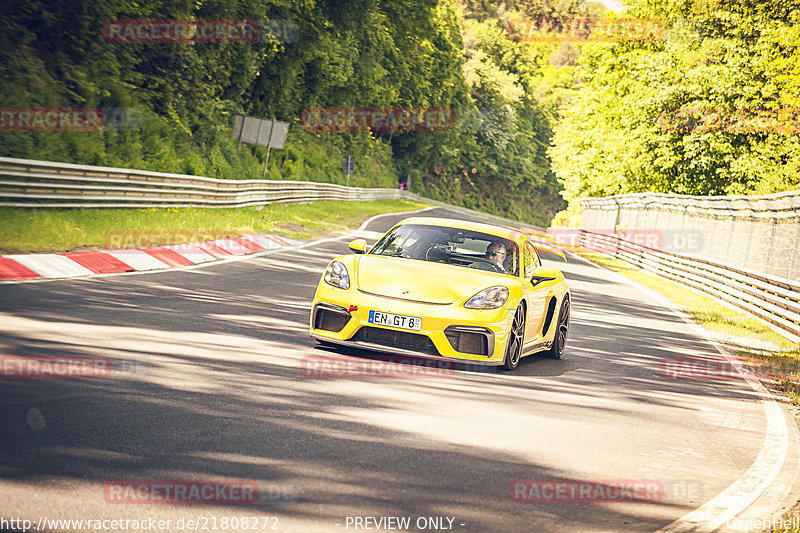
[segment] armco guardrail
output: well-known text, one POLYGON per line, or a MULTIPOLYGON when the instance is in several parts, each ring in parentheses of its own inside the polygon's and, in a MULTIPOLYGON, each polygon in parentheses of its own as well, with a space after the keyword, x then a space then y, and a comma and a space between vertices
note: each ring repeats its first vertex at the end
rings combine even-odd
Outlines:
POLYGON ((359 188, 325 183, 265 180, 227 180, 185 175, 106 167, 101 167, 0 157, 0 205, 20 207, 241 207, 263 205, 275 202, 292 202, 326 200, 364 200, 397 199, 404 197, 400 190, 384 188, 359 188))
POLYGON ((791 280, 760 273, 710 260, 665 252, 628 241, 613 234, 593 232, 581 229, 579 241, 580 245, 614 257, 643 270, 650 271, 662 277, 676 281, 706 293, 767 322, 775 329, 796 342, 800 342, 800 283, 791 280))
POLYGON ((366 201, 388 199, 408 199, 435 204, 492 223, 521 228, 540 228, 509 219, 422 197, 407 191, 385 188, 359 188, 325 183, 272 180, 227 180, 188 175, 0 157, 0 206, 25 207, 241 207, 264 205, 275 202, 300 202, 328 200, 366 201))
POLYGON ((665 243, 665 248, 675 253, 685 253, 764 273, 800 281, 800 190, 765 195, 741 196, 699 196, 653 193, 623 194, 599 198, 585 198, 581 200, 582 210, 581 227, 590 230, 629 230, 659 232, 666 237, 688 235, 691 231, 693 250, 665 243))

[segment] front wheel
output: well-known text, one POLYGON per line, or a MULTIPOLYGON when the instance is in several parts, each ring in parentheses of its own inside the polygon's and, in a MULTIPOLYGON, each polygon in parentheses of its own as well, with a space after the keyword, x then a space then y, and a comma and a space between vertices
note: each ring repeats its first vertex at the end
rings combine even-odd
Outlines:
POLYGON ((513 321, 506 347, 506 352, 503 367, 506 370, 511 371, 517 368, 522 354, 524 340, 525 322, 525 314, 522 304, 517 309, 513 321))
POLYGON ((562 357, 564 350, 568 331, 570 314, 570 303, 569 296, 565 294, 559 313, 557 328, 552 345, 549 350, 544 353, 545 357, 553 359, 559 359, 562 357))

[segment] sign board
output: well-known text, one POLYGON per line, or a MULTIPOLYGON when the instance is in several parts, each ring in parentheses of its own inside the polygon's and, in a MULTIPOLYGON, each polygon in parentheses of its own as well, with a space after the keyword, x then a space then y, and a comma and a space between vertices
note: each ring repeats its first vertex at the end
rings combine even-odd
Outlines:
POLYGON ((245 116, 239 140, 242 142, 250 144, 257 144, 259 131, 261 124, 261 120, 255 117, 245 116))
POLYGON ((238 114, 235 115, 232 133, 233 138, 238 141, 277 149, 283 149, 288 131, 288 123, 279 121, 275 121, 268 119, 262 119, 255 117, 238 114))
POLYGON ((285 141, 288 131, 288 123, 239 114, 235 114, 232 132, 233 138, 241 143, 243 142, 267 147, 267 152, 264 165, 264 171, 262 175, 262 180, 266 175, 267 165, 271 148, 279 149, 283 149, 285 145, 285 141))
POLYGON ((274 121, 270 120, 262 120, 256 119, 259 123, 259 128, 257 138, 253 144, 256 144, 261 146, 270 147, 270 139, 271 133, 273 126, 274 121))
POLYGON ((241 133, 243 123, 244 119, 244 115, 240 114, 236 114, 234 117, 234 121, 232 135, 234 140, 239 140, 241 133))
POLYGON ((274 121, 269 143, 269 146, 276 149, 284 149, 286 137, 287 137, 289 123, 278 121, 274 121))

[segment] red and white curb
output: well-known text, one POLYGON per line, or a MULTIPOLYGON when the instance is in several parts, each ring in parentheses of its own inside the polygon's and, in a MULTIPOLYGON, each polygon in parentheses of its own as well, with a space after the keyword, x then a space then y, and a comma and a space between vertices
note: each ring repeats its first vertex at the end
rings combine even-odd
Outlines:
POLYGON ((217 260, 298 245, 300 241, 274 235, 248 235, 240 237, 215 240, 199 243, 175 245, 151 248, 76 252, 55 254, 12 255, 0 256, 0 281, 19 281, 46 278, 66 278, 90 276, 100 274, 113 274, 184 267, 217 260))

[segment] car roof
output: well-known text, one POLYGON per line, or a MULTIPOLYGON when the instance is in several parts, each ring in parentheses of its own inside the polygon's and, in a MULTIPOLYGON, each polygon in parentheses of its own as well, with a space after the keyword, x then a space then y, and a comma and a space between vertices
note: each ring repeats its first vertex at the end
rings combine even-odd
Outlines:
POLYGON ((412 224, 438 226, 442 226, 490 234, 516 241, 520 235, 528 235, 519 230, 497 225, 477 222, 435 217, 412 217, 400 221, 397 225, 412 224))

